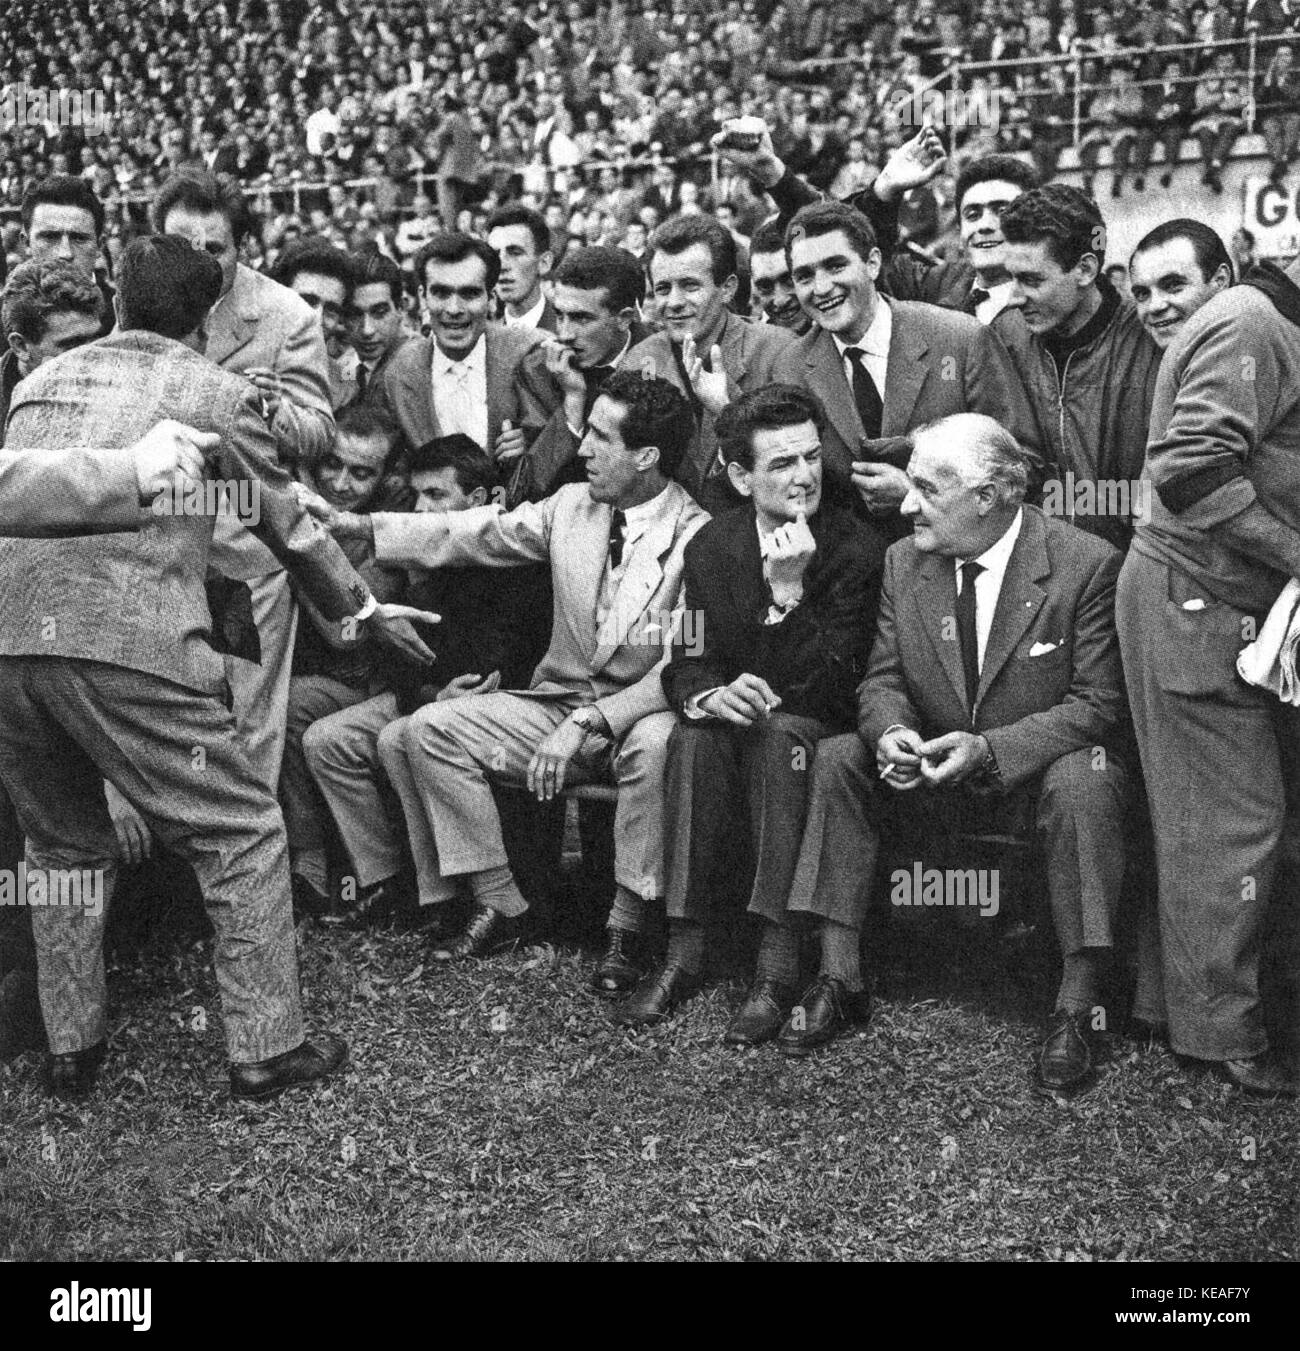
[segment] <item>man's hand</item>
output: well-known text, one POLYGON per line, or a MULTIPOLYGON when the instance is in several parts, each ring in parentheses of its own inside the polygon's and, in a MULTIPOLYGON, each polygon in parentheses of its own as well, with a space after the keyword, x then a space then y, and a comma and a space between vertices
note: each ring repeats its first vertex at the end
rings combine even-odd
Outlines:
POLYGON ((946 164, 946 154, 939 136, 927 121, 916 135, 897 148, 889 158, 872 185, 875 195, 883 202, 895 201, 906 192, 929 182, 942 173, 946 164))
POLYGON ((586 389, 585 380, 581 369, 577 364, 573 350, 553 337, 546 341, 543 351, 547 370, 565 394, 572 393, 581 396, 585 399, 586 389))
POLYGON ((981 735, 963 731, 955 731, 920 745, 922 779, 931 787, 960 784, 981 768, 988 756, 988 743, 981 735))
POLYGON ((399 653, 422 664, 428 665, 436 662, 436 656, 421 638, 413 626, 414 621, 432 624, 441 622, 438 614, 395 603, 381 604, 365 621, 371 634, 381 643, 399 653))
POLYGON ((435 698, 437 702, 447 701, 478 694, 494 692, 500 686, 500 671, 493 671, 486 677, 480 677, 477 673, 463 674, 453 678, 437 692, 435 698))
POLYGON ((156 499, 160 493, 175 489, 177 476, 200 482, 205 476, 205 452, 213 451, 220 443, 220 433, 203 432, 171 419, 163 419, 158 422, 130 448, 133 454, 140 502, 145 505, 156 499))
POLYGON ((562 791, 570 762, 586 740, 586 732, 568 717, 540 742, 530 761, 527 772, 527 788, 540 801, 550 801, 562 791))
POLYGON ((758 719, 768 717, 782 702, 764 679, 748 673, 739 676, 728 685, 713 692, 699 704, 701 711, 737 726, 749 727, 758 719))
POLYGON ((524 454, 527 448, 523 429, 512 425, 509 420, 503 420, 501 431, 496 440, 494 450, 494 458, 498 464, 510 463, 524 454))
POLYGON ((893 466, 882 462, 854 461, 851 467, 851 480, 869 511, 879 515, 897 509, 909 490, 909 483, 905 472, 893 466))
POLYGON ((682 351, 684 369, 695 393, 706 410, 716 417, 730 402, 720 346, 715 345, 711 348, 709 359, 712 370, 706 370, 703 359, 699 356, 695 340, 688 335, 683 344, 682 351))
POLYGON ((283 397, 281 378, 279 374, 270 367, 249 367, 244 373, 258 390, 261 397, 264 414, 268 423, 274 420, 283 397))
POLYGON ((816 542, 807 523, 804 509, 800 508, 794 521, 781 526, 763 542, 763 569, 772 591, 774 603, 782 609, 802 599, 803 579, 807 568, 816 551, 816 542))
POLYGON ((776 154, 769 129, 765 126, 757 148, 751 151, 741 150, 725 144, 728 134, 728 130, 736 119, 729 119, 723 123, 723 128, 710 139, 712 147, 717 149, 722 158, 756 180, 764 189, 773 187, 784 175, 786 167, 776 154))
POLYGON ((111 783, 105 781, 104 787, 110 816, 118 841, 118 854, 121 862, 135 866, 151 858, 153 853, 153 836, 143 817, 121 794, 111 783))
POLYGON ((897 727, 888 729, 878 742, 876 754, 877 767, 883 780, 893 789, 904 791, 918 787, 922 781, 922 764, 920 750, 923 743, 919 734, 911 729, 897 727))

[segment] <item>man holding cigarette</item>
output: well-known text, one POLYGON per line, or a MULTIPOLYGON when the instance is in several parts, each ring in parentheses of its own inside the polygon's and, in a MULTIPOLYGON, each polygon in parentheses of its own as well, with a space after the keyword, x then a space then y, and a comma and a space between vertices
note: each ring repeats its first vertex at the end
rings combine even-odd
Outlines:
MULTIPOLYGON (((656 1023, 700 986, 708 910, 736 873, 752 874, 748 910, 762 922, 756 980, 723 1037, 730 1044, 753 1045, 776 1038, 789 1016, 799 988, 798 934, 786 913, 819 742, 854 725, 856 687, 866 669, 884 554, 883 536, 846 507, 822 507, 821 409, 813 396, 794 386, 775 384, 735 400, 718 418, 717 429, 730 483, 747 504, 707 523, 685 549, 685 608, 695 623, 676 639, 663 684, 669 703, 682 719, 670 739, 666 780, 668 956, 645 977, 614 1016, 621 1025, 656 1023)), ((855 1008, 858 929, 825 921, 822 973, 804 999, 805 1007, 826 1005, 828 1019, 855 1008)), ((634 970, 605 966, 601 993, 623 993, 634 970)))

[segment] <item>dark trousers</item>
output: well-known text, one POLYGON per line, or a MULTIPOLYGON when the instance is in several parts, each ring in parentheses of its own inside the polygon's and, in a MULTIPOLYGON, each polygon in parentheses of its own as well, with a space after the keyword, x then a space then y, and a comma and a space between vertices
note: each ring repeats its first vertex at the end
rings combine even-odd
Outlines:
POLYGON ((157 677, 101 663, 53 657, 0 657, 0 778, 11 797, 27 841, 28 868, 103 871, 102 906, 32 906, 41 1003, 52 1052, 84 1050, 106 1036, 106 986, 103 953, 104 920, 116 870, 117 842, 101 785, 108 778, 141 813, 165 844, 195 869, 216 934, 215 961, 230 1061, 254 1063, 300 1045, 303 1035, 284 823, 274 796, 249 765, 232 716, 220 701, 157 677))
POLYGON ((813 765, 819 744, 831 730, 817 720, 778 712, 748 728, 710 722, 680 722, 669 737, 666 776, 666 909, 669 917, 705 922, 714 896, 733 887, 738 872, 754 871, 748 911, 776 924, 784 918, 805 823, 813 765))

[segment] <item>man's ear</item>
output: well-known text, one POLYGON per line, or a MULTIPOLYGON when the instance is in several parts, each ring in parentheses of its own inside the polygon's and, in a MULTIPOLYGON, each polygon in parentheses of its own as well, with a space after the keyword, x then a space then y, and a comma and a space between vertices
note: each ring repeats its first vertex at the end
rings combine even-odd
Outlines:
POLYGON ((9 334, 7 340, 9 349, 13 352, 21 367, 24 364, 29 353, 29 345, 26 339, 15 330, 9 334))
POLYGON ((636 457, 636 464, 638 472, 649 472, 657 468, 662 469, 660 462, 660 449, 655 445, 648 445, 638 448, 635 453, 636 457))
POLYGON ((1096 254, 1089 252, 1082 255, 1076 264, 1074 270, 1078 284, 1081 289, 1095 283, 1101 271, 1101 264, 1096 254))
POLYGON ((752 482, 751 473, 736 461, 728 461, 726 465, 727 475, 732 486, 742 497, 749 498, 752 494, 752 482))
POLYGON ((630 333, 630 328, 638 320, 638 312, 635 306, 629 306, 617 311, 615 316, 621 326, 625 331, 630 333))
POLYGON ((552 269, 554 260, 552 251, 548 250, 541 253, 538 258, 538 271, 539 277, 544 278, 549 276, 552 269))
POLYGON ((734 298, 739 285, 738 277, 733 273, 723 282, 720 288, 723 294, 726 305, 729 306, 734 298))
POLYGON ((470 505, 475 507, 485 505, 488 499, 488 487, 481 485, 473 490, 468 496, 468 501, 470 505))
POLYGON ((873 248, 866 259, 867 269, 873 283, 877 280, 882 269, 883 263, 883 256, 880 248, 873 248))
POLYGON ((1222 263, 1213 275, 1210 280, 1216 291, 1224 289, 1231 284, 1231 277, 1227 266, 1222 263))

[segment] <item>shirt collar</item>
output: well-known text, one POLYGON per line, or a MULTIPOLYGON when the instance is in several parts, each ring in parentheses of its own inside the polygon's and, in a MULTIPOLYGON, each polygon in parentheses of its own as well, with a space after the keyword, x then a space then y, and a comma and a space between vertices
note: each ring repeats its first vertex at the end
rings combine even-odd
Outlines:
POLYGON ((659 514, 665 503, 669 485, 665 485, 659 494, 645 502, 624 510, 625 522, 624 536, 625 542, 629 542, 643 534, 653 518, 659 514))
POLYGON ((509 316, 508 312, 503 315, 505 326, 515 328, 538 328, 546 306, 546 298, 543 293, 534 306, 517 318, 509 316))
POLYGON ((459 360, 451 360, 435 342, 432 370, 435 376, 452 371, 464 370, 470 373, 486 372, 486 334, 480 336, 476 344, 466 356, 459 360))
POLYGON ((888 357, 892 331, 892 315, 890 307, 883 297, 879 297, 875 314, 866 332, 857 343, 845 343, 837 335, 832 336, 842 359, 849 348, 856 348, 869 355, 884 359, 888 357))
POLYGON ((1023 507, 1018 510, 1013 521, 1001 537, 980 555, 973 559, 965 560, 958 558, 953 561, 958 571, 965 561, 978 563, 985 572, 1000 576, 1004 573, 1023 524, 1023 507))

